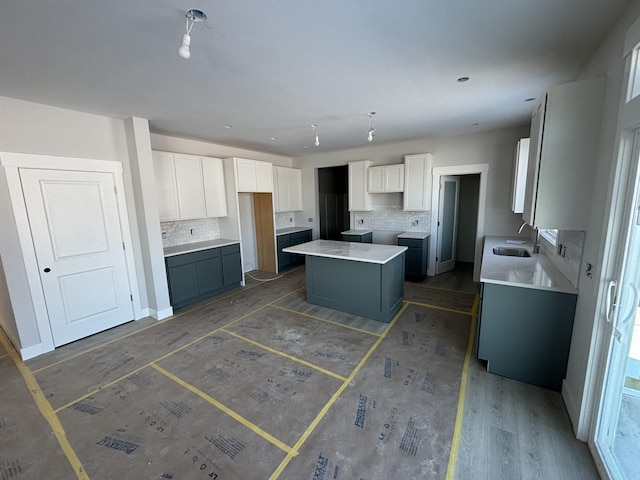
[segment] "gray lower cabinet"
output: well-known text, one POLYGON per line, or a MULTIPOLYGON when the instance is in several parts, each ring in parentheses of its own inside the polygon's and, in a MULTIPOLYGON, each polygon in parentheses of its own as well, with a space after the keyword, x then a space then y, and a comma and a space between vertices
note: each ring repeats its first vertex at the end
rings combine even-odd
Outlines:
POLYGON ((164 258, 165 262, 171 303, 173 308, 180 308, 195 302, 218 294, 239 286, 242 279, 242 269, 240 257, 240 244, 234 244, 164 258))
POLYGON ((349 242, 368 243, 372 243, 372 232, 369 232, 365 234, 342 234, 342 240, 349 242))
POLYGON ((398 238, 396 243, 400 246, 404 246, 408 247, 405 253, 405 280, 420 282, 424 280, 427 274, 428 249, 429 239, 428 235, 425 239, 405 238, 398 238))
POLYGON ((292 233, 281 234, 277 236, 277 247, 278 267, 278 271, 282 271, 305 263, 305 259, 304 255, 290 254, 282 251, 282 249, 291 246, 297 245, 308 242, 312 240, 312 229, 292 233))
POLYGON ((487 361, 487 371, 493 373, 559 392, 566 373, 577 295, 544 290, 483 283, 483 289, 479 330, 478 357, 487 361))

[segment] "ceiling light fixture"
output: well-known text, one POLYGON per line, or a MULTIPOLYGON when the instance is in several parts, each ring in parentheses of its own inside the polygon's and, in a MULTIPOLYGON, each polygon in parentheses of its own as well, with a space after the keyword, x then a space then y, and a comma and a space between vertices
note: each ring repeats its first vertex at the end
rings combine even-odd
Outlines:
POLYGON ((372 116, 376 114, 376 112, 371 112, 368 114, 369 120, 369 127, 367 133, 368 134, 367 139, 371 143, 373 139, 373 135, 375 131, 375 128, 372 128, 372 116))
POLYGON ((311 125, 310 125, 314 133, 315 137, 315 146, 319 146, 319 133, 318 126, 317 124, 313 124, 311 125))
POLYGON ((191 39, 190 34, 192 28, 194 24, 198 23, 202 23, 207 20, 207 15, 200 10, 192 9, 185 13, 186 21, 186 33, 183 35, 182 42, 178 50, 179 56, 185 59, 190 58, 190 43, 191 39))

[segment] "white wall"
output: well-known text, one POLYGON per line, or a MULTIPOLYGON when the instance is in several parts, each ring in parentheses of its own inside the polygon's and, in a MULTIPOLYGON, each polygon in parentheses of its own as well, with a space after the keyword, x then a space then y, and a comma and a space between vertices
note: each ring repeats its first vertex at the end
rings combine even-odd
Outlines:
POLYGON ((373 145, 357 149, 319 154, 313 154, 293 159, 294 167, 302 168, 303 212, 296 212, 296 224, 313 226, 316 237, 319 230, 319 212, 317 186, 317 168, 340 165, 344 165, 350 161, 367 159, 378 165, 403 163, 405 154, 433 153, 433 167, 489 163, 487 201, 486 206, 485 231, 486 235, 515 235, 522 221, 520 214, 513 214, 510 210, 510 201, 514 150, 518 140, 529 135, 529 126, 524 126, 469 135, 430 138, 387 145, 373 145), (307 220, 310 216, 313 220, 310 224, 307 220))
POLYGON ((572 422, 578 438, 586 441, 590 425, 590 416, 595 398, 588 392, 592 380, 589 375, 593 370, 597 356, 597 346, 594 341, 596 329, 601 318, 598 308, 598 294, 604 287, 604 280, 601 276, 604 254, 606 216, 611 197, 610 186, 616 148, 615 139, 623 82, 624 69, 623 54, 624 37, 628 28, 640 14, 640 1, 632 1, 617 23, 584 67, 578 78, 582 79, 603 75, 607 75, 607 82, 597 167, 594 183, 592 187, 592 201, 590 207, 590 219, 584 245, 579 286, 580 290, 575 317, 566 379, 563 388, 563 396, 572 422), (595 275, 590 279, 584 273, 587 261, 595 266, 595 275))

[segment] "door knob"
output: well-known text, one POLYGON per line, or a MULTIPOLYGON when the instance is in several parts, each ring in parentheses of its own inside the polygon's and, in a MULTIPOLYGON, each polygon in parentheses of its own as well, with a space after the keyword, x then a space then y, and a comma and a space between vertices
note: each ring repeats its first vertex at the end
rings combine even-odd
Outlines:
POLYGON ((47 273, 48 273, 52 270, 48 267, 46 268, 44 268, 44 272, 47 273))

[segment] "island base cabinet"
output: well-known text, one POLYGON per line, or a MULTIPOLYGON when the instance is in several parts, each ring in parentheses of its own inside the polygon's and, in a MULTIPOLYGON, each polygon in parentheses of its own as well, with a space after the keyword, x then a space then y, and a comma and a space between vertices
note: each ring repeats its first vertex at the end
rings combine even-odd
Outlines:
POLYGON ((404 253, 383 264, 371 263, 307 255, 306 262, 307 302, 314 304, 388 323, 401 308, 404 292, 404 253))
POLYGON ((577 295, 543 290, 484 283, 483 288, 478 350, 478 357, 487 361, 487 371, 496 374, 559 392, 566 373, 577 295))
POLYGON ((174 309, 180 308, 239 286, 242 279, 242 272, 239 245, 236 244, 168 257, 165 261, 171 304, 174 309))

